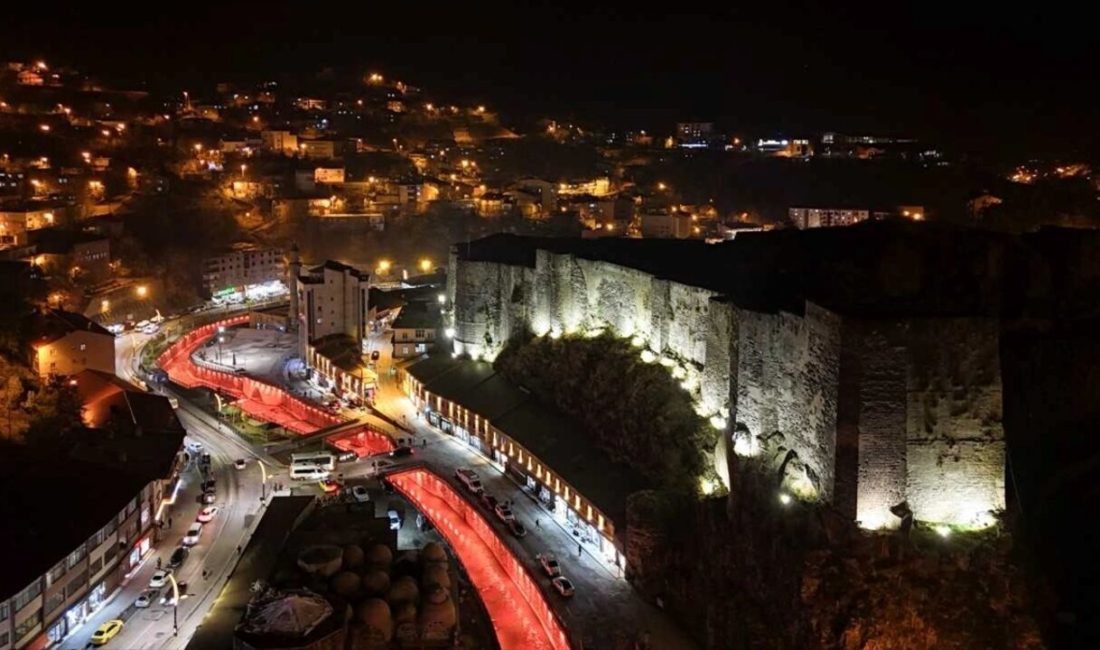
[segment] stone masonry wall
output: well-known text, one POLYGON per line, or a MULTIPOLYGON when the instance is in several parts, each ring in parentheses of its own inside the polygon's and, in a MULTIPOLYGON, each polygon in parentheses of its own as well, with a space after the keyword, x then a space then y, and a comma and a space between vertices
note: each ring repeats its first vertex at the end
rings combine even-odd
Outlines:
POLYGON ((747 428, 750 450, 798 455, 793 468, 818 496, 829 501, 840 484, 841 509, 869 528, 897 525, 890 508, 906 500, 919 520, 960 524, 979 523, 1004 505, 1004 435, 1001 423, 1001 391, 996 322, 982 319, 926 319, 872 322, 841 318, 809 302, 804 314, 756 312, 736 307, 711 291, 664 280, 619 265, 538 251, 535 268, 453 259, 448 289, 454 309, 455 351, 492 359, 513 335, 526 328, 539 335, 559 335, 606 329, 620 336, 639 338, 700 400, 700 411, 726 419, 739 437, 747 428))
POLYGON ((825 309, 808 304, 805 318, 785 312, 765 313, 737 310, 738 336, 737 396, 733 418, 738 427, 746 427, 750 434, 762 440, 764 448, 793 450, 807 470, 808 477, 818 495, 825 499, 831 498, 834 480, 834 468, 837 386, 839 368, 840 320, 825 309))
POLYGON ((1005 437, 1002 422, 1002 390, 1000 369, 998 323, 989 318, 915 320, 909 322, 907 342, 908 361, 906 422, 907 492, 910 506, 917 519, 958 524, 982 524, 991 520, 991 511, 1002 510, 1005 504, 1005 437))

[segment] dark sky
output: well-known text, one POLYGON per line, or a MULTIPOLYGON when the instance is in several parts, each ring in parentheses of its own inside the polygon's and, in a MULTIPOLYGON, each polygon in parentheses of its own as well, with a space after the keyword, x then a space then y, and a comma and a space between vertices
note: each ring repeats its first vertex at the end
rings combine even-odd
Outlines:
POLYGON ((146 78, 167 85, 286 71, 311 71, 323 65, 378 68, 429 89, 535 113, 617 118, 631 125, 662 129, 678 118, 716 119, 733 129, 776 129, 793 135, 833 128, 913 133, 966 148, 1014 143, 1054 147, 1095 145, 1096 46, 1087 14, 1038 2, 1025 13, 1012 9, 1017 4, 921 3, 919 8, 901 8, 892 3, 794 3, 777 0, 748 7, 702 8, 671 2, 628 5, 515 2, 499 8, 478 3, 366 2, 345 10, 346 2, 224 3, 212 8, 195 3, 160 3, 131 13, 91 2, 55 12, 24 2, 0 24, 0 46, 9 57, 37 55, 96 71, 146 78))

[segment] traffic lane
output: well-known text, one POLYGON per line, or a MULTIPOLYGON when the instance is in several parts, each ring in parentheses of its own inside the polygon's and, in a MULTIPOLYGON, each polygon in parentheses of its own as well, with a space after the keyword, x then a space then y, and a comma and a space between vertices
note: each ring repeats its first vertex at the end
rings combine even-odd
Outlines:
MULTIPOLYGON (((143 647, 152 640, 164 637, 165 631, 161 625, 162 609, 170 613, 170 608, 163 608, 158 604, 146 609, 133 607, 133 604, 141 593, 147 589, 150 578, 157 569, 157 558, 165 566, 200 508, 198 501, 201 479, 194 465, 190 463, 181 475, 181 481, 176 503, 163 511, 164 521, 172 524, 159 531, 160 540, 144 561, 141 567, 117 593, 110 602, 65 642, 65 647, 85 647, 97 627, 108 620, 119 618, 126 621, 124 628, 111 644, 118 647, 143 647)), ((189 555, 185 565, 195 559, 193 555, 189 555)), ((171 634, 170 620, 166 633, 171 634)))

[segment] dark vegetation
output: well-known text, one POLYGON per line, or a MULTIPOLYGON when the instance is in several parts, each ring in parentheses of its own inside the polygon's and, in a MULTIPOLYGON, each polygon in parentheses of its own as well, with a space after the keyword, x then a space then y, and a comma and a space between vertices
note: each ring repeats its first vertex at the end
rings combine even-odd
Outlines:
POLYGON ((513 341, 496 360, 495 367, 513 381, 528 388, 542 401, 560 411, 574 415, 613 461, 625 463, 659 486, 678 494, 695 494, 699 477, 713 472, 704 452, 714 448, 715 434, 706 422, 694 412, 689 396, 663 366, 641 362, 637 350, 627 342, 605 334, 594 338, 569 337, 558 339, 544 338, 513 341))

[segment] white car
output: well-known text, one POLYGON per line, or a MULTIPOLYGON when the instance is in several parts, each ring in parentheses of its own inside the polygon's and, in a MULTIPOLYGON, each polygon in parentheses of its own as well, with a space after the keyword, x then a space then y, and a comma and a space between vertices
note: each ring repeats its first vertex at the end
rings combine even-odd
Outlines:
POLYGON ((196 518, 197 521, 204 524, 213 520, 219 510, 219 506, 207 506, 201 509, 196 518))
POLYGON ((162 569, 156 571, 151 578, 149 584, 149 589, 161 589, 166 585, 172 572, 171 570, 162 569))
POLYGON ((193 546, 199 543, 203 527, 203 523, 199 522, 192 523, 181 543, 185 546, 193 546))
POLYGON ((572 584, 565 576, 559 576, 552 579, 552 585, 557 592, 564 597, 572 597, 575 592, 574 586, 572 584))
POLYGON ((155 589, 149 589, 144 591, 143 591, 135 601, 134 606, 138 608, 148 608, 157 597, 159 592, 155 589))
POLYGON ((350 495, 356 502, 363 503, 369 502, 370 499, 368 489, 363 485, 355 485, 350 488, 348 492, 350 495))
POLYGON ((561 569, 559 563, 553 555, 549 554, 539 554, 537 557, 542 568, 545 573, 552 578, 555 577, 561 576, 561 569))
POLYGON ((509 506, 499 502, 494 509, 496 516, 503 522, 513 521, 515 517, 509 506))

